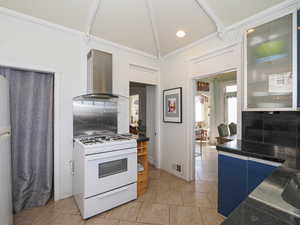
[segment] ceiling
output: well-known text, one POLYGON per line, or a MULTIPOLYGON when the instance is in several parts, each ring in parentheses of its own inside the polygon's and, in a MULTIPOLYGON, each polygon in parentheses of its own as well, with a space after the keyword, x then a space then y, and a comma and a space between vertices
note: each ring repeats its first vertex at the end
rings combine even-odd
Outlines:
POLYGON ((285 0, 194 0, 49 0, 0 0, 0 6, 70 28, 85 32, 100 38, 121 44, 131 48, 137 49, 152 55, 165 55, 179 48, 183 47, 196 41, 217 31, 217 24, 226 27, 245 19, 261 11, 284 1, 285 0), (179 38, 175 35, 178 30, 184 30, 187 35, 183 38, 179 38))

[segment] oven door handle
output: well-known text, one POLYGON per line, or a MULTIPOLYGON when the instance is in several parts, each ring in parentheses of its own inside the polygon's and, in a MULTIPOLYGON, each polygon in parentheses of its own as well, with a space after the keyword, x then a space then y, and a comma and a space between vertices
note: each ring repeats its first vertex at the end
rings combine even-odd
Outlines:
POLYGON ((130 185, 128 186, 127 186, 119 188, 116 189, 105 193, 100 195, 99 198, 104 198, 118 193, 126 191, 129 189, 130 185))
POLYGON ((118 151, 115 151, 103 153, 92 155, 90 155, 86 157, 87 161, 91 161, 104 159, 118 156, 122 156, 126 155, 137 154, 137 150, 135 147, 134 149, 130 149, 118 151))

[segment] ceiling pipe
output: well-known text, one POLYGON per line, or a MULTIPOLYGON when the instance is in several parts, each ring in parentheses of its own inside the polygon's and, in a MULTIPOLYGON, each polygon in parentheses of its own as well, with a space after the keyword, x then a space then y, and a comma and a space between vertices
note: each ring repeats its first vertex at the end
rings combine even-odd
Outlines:
POLYGON ((214 12, 211 8, 206 2, 205 0, 195 0, 195 1, 197 4, 208 16, 215 24, 217 28, 217 31, 219 35, 219 37, 222 37, 226 31, 226 28, 223 23, 220 19, 214 12))
POLYGON ((150 23, 153 36, 154 42, 155 42, 155 46, 157 54, 157 56, 160 60, 161 56, 161 51, 159 39, 155 19, 153 12, 153 8, 151 3, 150 0, 145 0, 145 2, 147 10, 150 23))

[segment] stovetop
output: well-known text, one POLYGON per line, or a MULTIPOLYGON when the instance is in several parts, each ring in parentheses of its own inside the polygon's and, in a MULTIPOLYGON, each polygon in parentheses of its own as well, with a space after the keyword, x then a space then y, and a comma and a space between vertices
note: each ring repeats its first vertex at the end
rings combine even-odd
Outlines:
POLYGON ((112 135, 106 135, 88 136, 80 137, 79 140, 82 144, 87 145, 104 144, 116 142, 127 141, 133 139, 129 136, 127 136, 116 134, 112 135))

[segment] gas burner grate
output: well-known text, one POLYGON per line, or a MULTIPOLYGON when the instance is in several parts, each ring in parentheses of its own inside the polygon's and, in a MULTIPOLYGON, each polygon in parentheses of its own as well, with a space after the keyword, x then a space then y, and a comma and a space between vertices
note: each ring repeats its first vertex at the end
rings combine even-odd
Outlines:
POLYGON ((105 135, 101 136, 97 136, 87 137, 82 137, 79 141, 85 145, 89 145, 105 143, 121 141, 129 140, 132 138, 125 137, 121 135, 105 135))

